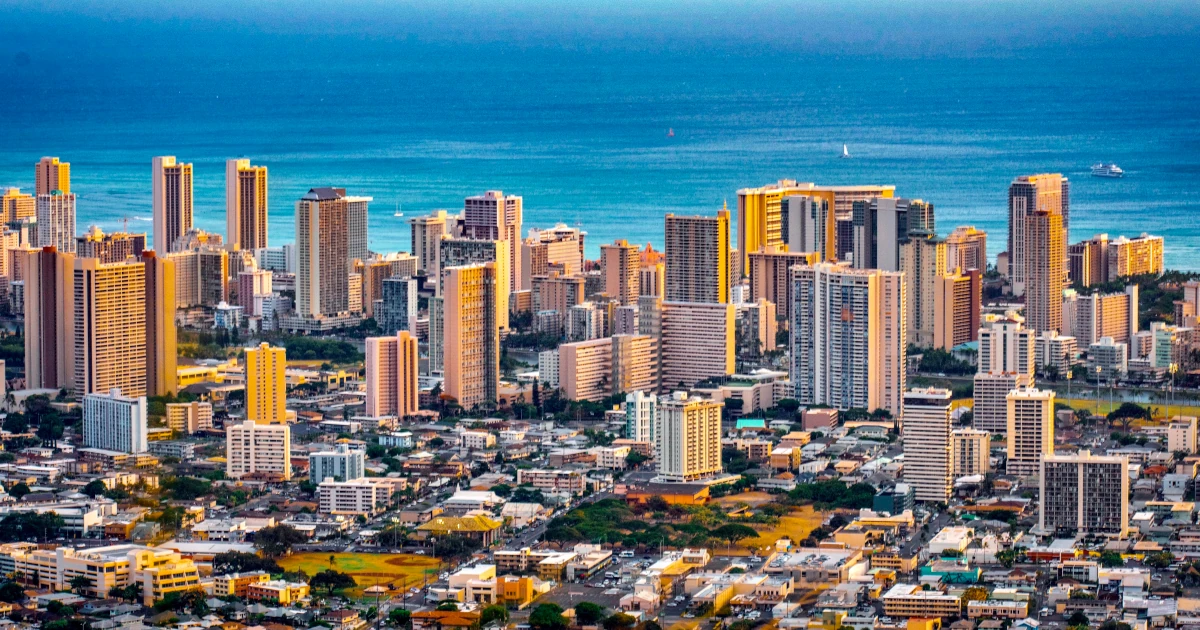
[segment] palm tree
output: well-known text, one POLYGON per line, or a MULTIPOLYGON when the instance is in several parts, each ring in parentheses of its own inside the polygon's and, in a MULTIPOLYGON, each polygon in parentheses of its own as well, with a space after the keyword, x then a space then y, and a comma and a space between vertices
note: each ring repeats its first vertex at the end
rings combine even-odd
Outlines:
POLYGON ((333 570, 336 560, 335 555, 331 554, 329 557, 329 564, 330 570, 333 570))
POLYGON ((83 595, 85 589, 91 588, 92 584, 92 579, 83 575, 78 575, 70 579, 71 589, 81 596, 83 595))

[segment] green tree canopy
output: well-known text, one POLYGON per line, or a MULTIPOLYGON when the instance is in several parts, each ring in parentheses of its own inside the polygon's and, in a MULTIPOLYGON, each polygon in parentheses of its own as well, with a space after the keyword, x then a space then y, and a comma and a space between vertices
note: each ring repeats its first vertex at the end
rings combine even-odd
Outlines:
POLYGON ((563 609, 556 604, 550 603, 545 604, 540 604, 534 608, 530 615, 529 620, 530 625, 533 630, 566 630, 567 626, 567 619, 562 615, 563 609))
POLYGON ((254 544, 266 557, 273 558, 288 554, 293 546, 308 540, 301 532, 288 525, 282 524, 264 528, 256 533, 254 544))
POLYGON ((332 569, 327 569, 314 575, 309 581, 310 587, 314 590, 325 589, 331 595, 337 590, 354 587, 356 584, 355 580, 349 575, 332 569))
POLYGON ((585 601, 578 604, 574 607, 576 621, 581 625, 594 625, 602 620, 604 613, 604 607, 594 603, 585 601))

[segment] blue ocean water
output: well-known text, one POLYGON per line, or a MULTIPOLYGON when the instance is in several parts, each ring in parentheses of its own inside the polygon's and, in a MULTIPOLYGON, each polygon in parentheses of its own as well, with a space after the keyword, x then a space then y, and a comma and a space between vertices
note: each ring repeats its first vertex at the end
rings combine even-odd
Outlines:
POLYGON ((392 216, 398 205, 408 217, 440 208, 459 209, 465 196, 496 188, 524 196, 526 228, 564 222, 588 230, 592 257, 600 244, 618 238, 661 246, 664 213, 713 213, 727 201, 734 208, 737 189, 788 178, 827 184, 895 184, 900 195, 933 201, 940 233, 969 224, 988 230, 992 257, 1004 248, 1006 187, 1015 175, 1060 171, 1072 178, 1072 241, 1100 233, 1165 235, 1168 266, 1200 270, 1200 69, 1194 49, 1134 44, 1104 49, 1063 47, 989 56, 862 56, 696 47, 687 50, 642 51, 617 47, 567 50, 532 46, 455 46, 351 37, 332 44, 314 36, 252 35, 240 31, 217 43, 179 47, 110 41, 25 50, 0 44, 0 63, 11 86, 0 91, 0 184, 32 188, 34 161, 55 154, 72 163, 73 188, 79 195, 79 224, 150 232, 150 158, 167 153, 195 164, 196 224, 224 232, 223 162, 242 155, 270 168, 271 244, 292 242, 294 201, 313 186, 334 185, 371 197, 370 244, 377 252, 409 249, 407 221, 392 216), (1088 166, 1099 161, 1119 163, 1128 175, 1120 180, 1092 178, 1088 166), (844 142, 854 158, 838 159, 844 142))

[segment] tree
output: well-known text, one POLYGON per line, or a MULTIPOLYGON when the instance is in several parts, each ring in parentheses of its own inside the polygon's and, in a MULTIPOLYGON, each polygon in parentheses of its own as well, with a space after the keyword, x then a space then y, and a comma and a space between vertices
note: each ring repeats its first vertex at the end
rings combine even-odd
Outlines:
POLYGON ((93 584, 92 578, 82 575, 77 575, 71 579, 69 583, 72 590, 76 592, 78 595, 83 596, 85 590, 91 588, 93 584))
POLYGON ((64 527, 64 521, 62 517, 52 512, 43 513, 25 512, 8 513, 0 521, 0 542, 6 542, 40 540, 47 540, 51 533, 56 533, 64 527))
POLYGON ((178 477, 164 481, 163 486, 169 490, 173 498, 180 501, 191 501, 211 493, 212 489, 212 484, 206 481, 192 477, 178 477))
POLYGON ((963 594, 961 595, 960 600, 964 605, 972 601, 986 601, 990 595, 986 588, 979 586, 973 586, 964 590, 963 594))
POLYGON ((745 525, 734 523, 730 523, 721 526, 710 533, 713 538, 729 541, 730 546, 743 539, 757 537, 759 533, 752 528, 745 525))
POLYGON ((0 585, 0 601, 12 603, 16 603, 26 600, 24 589, 20 585, 14 582, 8 581, 0 585))
POLYGON ((438 539, 435 544, 435 556, 445 558, 459 558, 467 556, 473 553, 482 547, 481 542, 475 539, 457 535, 449 535, 438 539))
POLYGON ((1148 555, 1145 560, 1146 564, 1154 568, 1160 569, 1164 569, 1174 562, 1174 555, 1167 551, 1148 555))
POLYGON ((1069 627, 1087 627, 1090 622, 1086 615, 1080 611, 1076 611, 1066 620, 1069 627))
POLYGON ((214 573, 219 574, 237 573, 257 571, 264 571, 274 574, 282 573, 283 569, 276 561, 268 558, 262 558, 252 553, 232 551, 218 554, 213 558, 212 564, 214 573))
POLYGON ((507 608, 502 605, 492 605, 485 608, 481 611, 481 625, 487 625, 493 622, 507 623, 509 619, 509 613, 507 608))
POLYGON ((90 497, 94 498, 104 493, 108 489, 102 481, 97 479, 90 482, 85 486, 82 492, 90 497))
POLYGON ((273 558, 288 554, 294 545, 304 542, 307 538, 293 527, 283 524, 264 528, 256 533, 254 544, 265 556, 273 558))
POLYGON ((669 509, 670 505, 665 498, 659 495, 652 495, 646 501, 646 505, 649 510, 656 512, 663 512, 669 509))
POLYGON ((604 620, 603 627, 607 630, 631 630, 637 623, 635 618, 622 612, 617 612, 604 620))
POLYGON ((309 585, 313 590, 326 589, 328 594, 332 595, 334 591, 355 586, 356 582, 350 575, 336 571, 337 570, 328 569, 315 574, 309 581, 309 585))
POLYGON ((27 432, 29 425, 24 414, 16 413, 10 413, 5 419, 3 423, 3 429, 11 433, 18 434, 27 432))
POLYGON ((626 463, 631 467, 636 467, 649 460, 649 458, 642 454, 631 450, 626 458, 626 463))
POLYGON ((562 614, 563 610, 558 604, 549 603, 538 605, 531 613, 529 619, 530 626, 535 630, 566 630, 567 626, 567 621, 562 614))
POLYGON ((30 493, 30 488, 24 482, 20 482, 12 486, 8 491, 9 494, 18 500, 22 499, 24 496, 30 493))
POLYGON ((388 622, 400 627, 409 627, 411 624, 411 613, 409 610, 402 608, 395 608, 389 614, 388 622))
POLYGON ((577 623, 581 625, 594 625, 602 620, 605 608, 595 603, 585 601, 580 603, 575 606, 575 615, 577 623))
POLYGON ((1017 556, 1017 551, 1014 549, 1005 549, 1000 551, 996 555, 999 563, 1006 568, 1011 568, 1015 563, 1017 556))
POLYGON ((457 603, 455 601, 447 600, 439 603, 435 609, 437 611, 444 611, 455 612, 459 610, 457 603))
POLYGON ((1116 567, 1124 565, 1124 560, 1118 552, 1106 551, 1101 554, 1099 560, 1102 565, 1106 567, 1116 567))

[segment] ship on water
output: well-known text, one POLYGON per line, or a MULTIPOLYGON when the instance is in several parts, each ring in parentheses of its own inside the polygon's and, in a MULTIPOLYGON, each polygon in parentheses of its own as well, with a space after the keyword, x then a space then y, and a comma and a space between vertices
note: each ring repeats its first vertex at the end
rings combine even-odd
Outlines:
POLYGON ((1103 163, 1099 163, 1091 166, 1091 174, 1096 177, 1109 178, 1122 178, 1125 172, 1115 163, 1107 164, 1103 163))

